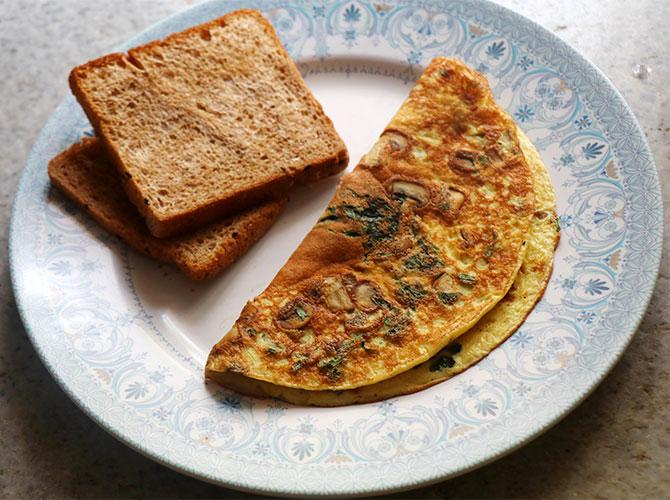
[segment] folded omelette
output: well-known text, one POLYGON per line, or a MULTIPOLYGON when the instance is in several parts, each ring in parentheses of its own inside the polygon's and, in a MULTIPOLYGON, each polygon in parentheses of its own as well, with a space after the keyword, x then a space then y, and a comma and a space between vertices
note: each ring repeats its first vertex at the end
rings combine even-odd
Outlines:
MULTIPOLYGON (((497 106, 484 77, 456 60, 437 58, 433 60, 369 153, 365 155, 353 172, 343 177, 326 211, 265 291, 247 304, 230 332, 213 348, 207 361, 206 376, 227 387, 250 395, 271 395, 299 403, 333 405, 373 400, 422 388, 446 377, 442 371, 456 366, 455 357, 463 357, 462 365, 476 361, 480 346, 465 351, 467 332, 509 292, 524 259, 534 220, 553 221, 553 199, 536 209, 534 182, 541 177, 524 155, 514 122, 497 106), (412 373, 426 373, 431 376, 407 377, 412 373)), ((526 315, 515 306, 516 327, 526 315)), ((495 345, 491 338, 482 348, 487 352, 495 345)))
POLYGON ((326 406, 338 406, 378 401, 405 394, 413 393, 449 379, 480 360, 517 330, 542 296, 552 273, 554 251, 559 239, 559 227, 556 221, 554 191, 547 171, 531 141, 519 129, 518 133, 522 150, 531 168, 536 199, 536 210, 532 219, 522 264, 511 288, 502 300, 471 328, 431 358, 413 368, 381 382, 348 390, 308 390, 285 387, 242 376, 235 380, 235 390, 250 395, 275 398, 299 405, 326 406))

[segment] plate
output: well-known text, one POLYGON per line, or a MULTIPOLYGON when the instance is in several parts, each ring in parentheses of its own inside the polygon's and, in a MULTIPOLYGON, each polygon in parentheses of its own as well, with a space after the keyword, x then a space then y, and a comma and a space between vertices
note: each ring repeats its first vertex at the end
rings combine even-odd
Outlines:
POLYGON ((125 49, 243 7, 258 7, 268 16, 356 159, 372 144, 429 60, 436 55, 456 56, 486 74, 497 98, 522 127, 542 154, 557 192, 562 238, 555 257, 555 270, 544 297, 517 333, 480 363, 447 382, 421 392, 379 403, 332 409, 307 408, 243 397, 203 382, 203 364, 209 349, 231 325, 247 299, 261 292, 313 224, 335 189, 334 178, 295 192, 287 212, 252 250, 218 279, 196 285, 168 266, 162 266, 133 252, 112 238, 50 187, 46 172, 48 159, 91 130, 74 98, 67 98, 47 122, 34 147, 21 178, 13 210, 10 240, 10 262, 15 296, 29 336, 46 366, 74 401, 99 424, 133 448, 170 467, 205 480, 248 491, 287 495, 368 494, 411 488, 452 477, 492 461, 531 440, 563 417, 591 392, 618 359, 634 333, 650 298, 661 258, 662 216, 660 191, 652 156, 632 113, 608 80, 591 64, 549 32, 510 11, 484 1, 386 1, 284 2, 264 1, 214 1, 196 6, 161 22, 127 43, 125 49))

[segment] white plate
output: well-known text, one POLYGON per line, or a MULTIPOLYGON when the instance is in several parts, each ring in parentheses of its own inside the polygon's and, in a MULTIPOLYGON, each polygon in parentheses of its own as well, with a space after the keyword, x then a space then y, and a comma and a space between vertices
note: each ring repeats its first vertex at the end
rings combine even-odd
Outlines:
POLYGON ((334 192, 334 178, 296 192, 286 213, 254 248, 222 276, 205 284, 193 284, 176 272, 128 250, 50 188, 45 168, 49 159, 91 129, 73 98, 67 98, 46 124, 26 165, 15 201, 10 240, 12 279, 23 321, 41 358, 72 399, 102 426, 134 448, 180 471, 234 488, 277 494, 360 494, 408 488, 451 477, 488 462, 529 441, 564 416, 592 390, 614 364, 630 340, 650 298, 660 260, 662 223, 660 192, 651 154, 628 107, 602 74, 552 34, 515 14, 487 2, 335 2, 215 1, 202 4, 163 21, 124 46, 129 47, 243 7, 259 7, 270 18, 356 160, 368 149, 409 91, 415 77, 434 55, 458 56, 487 75, 500 103, 508 109, 540 150, 556 188, 562 233, 553 276, 543 299, 517 333, 479 364, 449 381, 419 393, 380 403, 333 409, 305 408, 239 396, 203 382, 202 369, 208 350, 232 324, 246 300, 261 292, 310 228, 334 192))

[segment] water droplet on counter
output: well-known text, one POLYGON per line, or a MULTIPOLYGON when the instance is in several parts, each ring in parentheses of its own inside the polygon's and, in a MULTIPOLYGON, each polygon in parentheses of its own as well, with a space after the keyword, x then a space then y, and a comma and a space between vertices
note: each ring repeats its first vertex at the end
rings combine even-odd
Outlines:
POLYGON ((634 77, 641 80, 646 80, 651 76, 652 70, 650 67, 643 63, 637 63, 632 66, 632 72, 634 77))

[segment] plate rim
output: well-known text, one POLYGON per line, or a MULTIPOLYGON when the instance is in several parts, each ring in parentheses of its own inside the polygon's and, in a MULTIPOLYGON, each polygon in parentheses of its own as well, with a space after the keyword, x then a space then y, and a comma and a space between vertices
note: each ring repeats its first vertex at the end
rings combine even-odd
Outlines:
MULTIPOLYGON (((665 228, 662 198, 658 173, 652 151, 644 133, 634 113, 619 91, 599 67, 549 30, 530 19, 490 0, 469 0, 465 2, 475 7, 483 6, 499 15, 505 15, 543 35, 550 45, 560 48, 576 59, 578 63, 587 65, 595 71, 599 79, 613 94, 634 126, 633 132, 649 156, 650 172, 654 179, 653 196, 662 202, 653 215, 657 218, 661 236, 659 244, 648 256, 648 262, 653 268, 647 291, 643 293, 642 307, 631 316, 624 341, 619 343, 616 354, 601 368, 598 374, 581 393, 544 420, 534 430, 501 451, 491 454, 468 465, 458 467, 451 472, 426 475, 420 480, 403 478, 396 485, 377 488, 351 488, 337 492, 309 490, 287 484, 283 488, 263 487, 260 482, 249 478, 237 479, 211 475, 197 470, 174 459, 167 459, 156 451, 145 447, 136 439, 103 419, 59 374, 40 339, 39 328, 30 313, 30 294, 26 285, 28 279, 19 272, 17 261, 20 250, 17 245, 19 229, 17 224, 20 200, 26 197, 30 180, 28 174, 29 166, 36 161, 38 147, 47 139, 50 127, 68 103, 69 96, 62 101, 50 116, 37 136, 22 170, 12 205, 8 244, 8 257, 11 285, 18 311, 27 334, 34 348, 47 370, 68 397, 90 418, 108 433, 142 455, 183 474, 214 484, 250 493, 290 496, 308 495, 313 496, 357 496, 375 494, 385 494, 418 488, 446 480, 471 471, 497 460, 527 444, 560 422, 592 393, 618 362, 634 337, 647 310, 655 289, 661 262, 665 228)), ((164 25, 199 16, 213 10, 218 10, 220 15, 239 4, 245 4, 252 8, 256 5, 254 1, 228 2, 221 0, 208 0, 178 11, 149 26, 115 49, 123 50, 155 35, 164 25)), ((396 3, 423 4, 420 0, 401 1, 396 3)), ((512 34, 502 33, 514 39, 512 34)))

